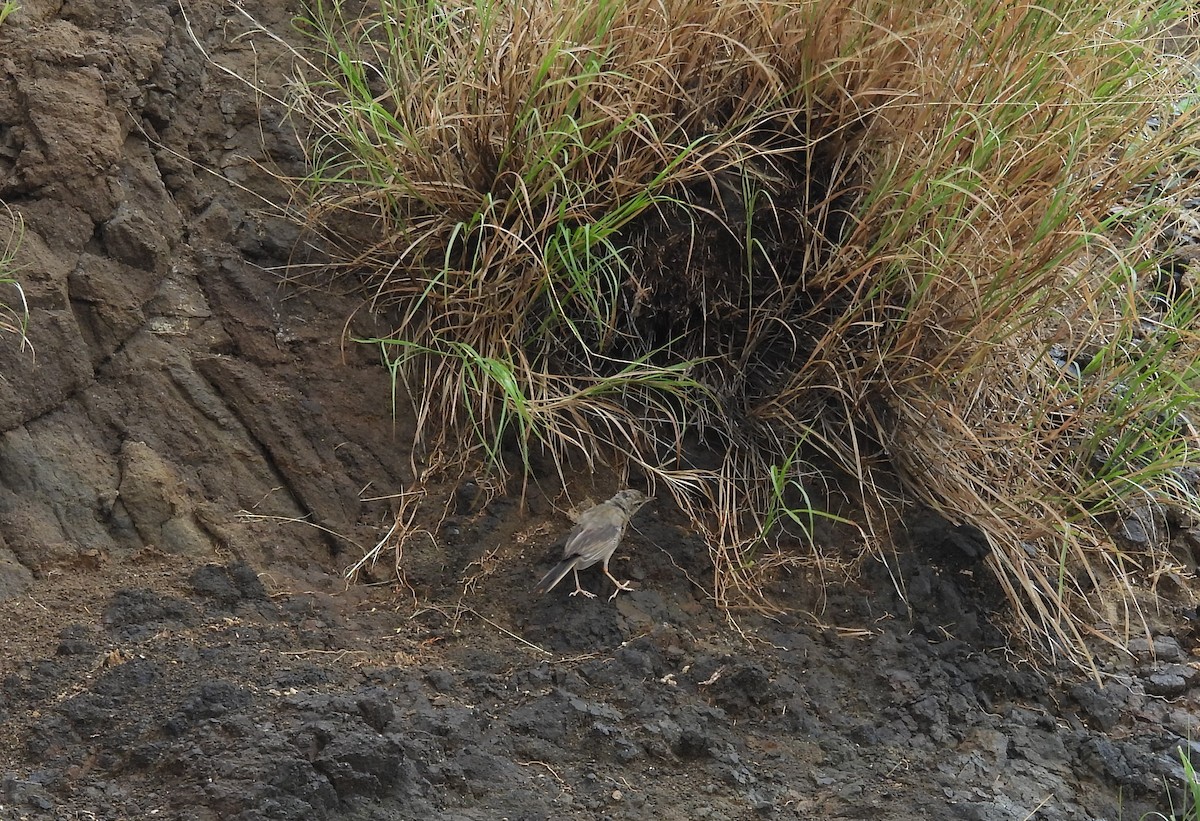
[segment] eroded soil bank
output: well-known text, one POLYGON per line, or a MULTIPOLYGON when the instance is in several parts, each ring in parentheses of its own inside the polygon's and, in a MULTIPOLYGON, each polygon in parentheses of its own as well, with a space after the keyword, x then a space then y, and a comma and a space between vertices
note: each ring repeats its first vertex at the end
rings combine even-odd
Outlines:
MULTIPOLYGON (((1108 658, 1103 688, 1068 671, 1039 672, 1005 647, 986 573, 930 540, 902 561, 912 610, 901 603, 883 567, 820 595, 814 580, 797 578, 787 596, 813 617, 776 622, 745 615, 735 626, 705 600, 709 559, 665 506, 646 509, 614 565, 640 589, 611 603, 529 594, 568 526, 563 499, 500 497, 486 504, 471 487, 435 488, 429 509, 450 511, 429 547, 414 543, 405 562, 414 589, 344 584, 340 572, 387 529, 393 495, 413 481, 405 427, 392 423, 389 385, 371 350, 341 343, 354 300, 281 285, 279 267, 296 260, 296 230, 266 207, 286 196, 258 163, 290 164, 298 155, 279 105, 214 67, 203 52, 266 88, 280 88, 287 66, 229 5, 190 3, 31 0, 0 29, 0 194, 26 225, 20 256, 36 357, 4 338, 0 370, 0 819, 488 819, 607 818, 1135 819, 1168 808, 1165 785, 1179 786, 1178 748, 1198 733, 1195 613, 1165 610, 1135 659, 1108 658)), ((297 4, 270 0, 246 6, 253 16, 285 37, 297 4)), ((573 501, 604 498, 612 489, 602 478, 573 501)))

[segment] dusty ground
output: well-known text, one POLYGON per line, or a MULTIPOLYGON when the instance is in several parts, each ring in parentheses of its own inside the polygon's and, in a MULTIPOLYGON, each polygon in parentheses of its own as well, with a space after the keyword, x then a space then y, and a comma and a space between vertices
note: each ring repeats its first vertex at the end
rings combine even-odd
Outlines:
MULTIPOLYGON (((297 155, 280 107, 214 68, 190 38, 179 5, 151 0, 23 0, 24 9, 0 28, 0 195, 25 221, 21 277, 30 296, 35 357, 4 338, 0 374, 0 819, 489 819, 606 818, 1135 819, 1179 801, 1178 749, 1199 736, 1195 614, 1163 610, 1153 647, 1143 642, 1134 658, 1107 658, 1103 688, 1067 670, 1039 672, 1005 647, 996 596, 979 567, 924 536, 902 563, 913 610, 904 608, 882 566, 820 598, 811 580, 795 578, 790 602, 817 617, 778 621, 741 617, 741 633, 706 601, 707 554, 663 505, 643 512, 614 566, 641 589, 610 604, 527 592, 554 557, 569 503, 602 498, 614 488, 602 477, 570 499, 487 497, 471 486, 433 488, 432 507, 449 511, 431 541, 414 541, 405 560, 413 590, 387 584, 346 587, 340 573, 388 527, 393 495, 412 485, 405 425, 392 425, 389 386, 371 350, 340 344, 354 301, 281 286, 278 267, 295 258, 296 231, 264 206, 285 196, 257 162, 292 163, 297 155)), ((246 26, 228 5, 188 0, 187 18, 212 58, 277 89, 286 68, 263 39, 237 38, 246 26)), ((264 0, 247 8, 283 35, 296 3, 264 0)))

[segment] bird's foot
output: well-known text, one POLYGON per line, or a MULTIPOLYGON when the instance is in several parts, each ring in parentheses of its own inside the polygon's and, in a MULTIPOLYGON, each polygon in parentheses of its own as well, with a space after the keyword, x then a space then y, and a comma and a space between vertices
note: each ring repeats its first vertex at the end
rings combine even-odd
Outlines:
POLYGON ((589 599, 596 598, 596 594, 590 592, 585 590, 578 586, 575 591, 572 592, 568 595, 571 597, 578 595, 583 595, 584 597, 589 599))
POLYGON ((615 579, 612 579, 616 585, 616 588, 613 593, 608 599, 610 602, 617 597, 618 594, 623 591, 630 592, 636 589, 630 585, 629 581, 622 582, 615 579))

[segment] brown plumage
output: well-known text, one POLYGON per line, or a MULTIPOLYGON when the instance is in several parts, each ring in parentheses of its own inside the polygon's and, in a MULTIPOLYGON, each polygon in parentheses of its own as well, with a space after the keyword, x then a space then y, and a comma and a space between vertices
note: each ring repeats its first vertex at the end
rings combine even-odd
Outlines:
POLYGON ((567 538, 563 551, 563 559, 542 578, 534 588, 535 593, 543 594, 554 588, 568 572, 574 572, 576 588, 570 595, 583 595, 591 599, 596 595, 581 588, 577 572, 602 562, 603 573, 617 586, 609 601, 623 591, 631 590, 627 583, 619 581, 610 573, 608 564, 620 541, 631 518, 650 498, 638 490, 625 489, 619 492, 610 499, 584 512, 567 538))

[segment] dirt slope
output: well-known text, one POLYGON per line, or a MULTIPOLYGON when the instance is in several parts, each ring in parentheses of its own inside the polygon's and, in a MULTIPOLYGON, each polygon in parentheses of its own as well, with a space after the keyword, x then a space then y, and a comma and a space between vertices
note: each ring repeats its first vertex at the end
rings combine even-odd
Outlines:
MULTIPOLYGON (((1005 648, 986 574, 927 535, 903 564, 913 609, 904 608, 882 566, 822 598, 811 579, 794 579, 793 603, 821 617, 773 622, 746 616, 735 626, 705 600, 707 553, 663 505, 646 509, 614 566, 640 588, 613 603, 528 594, 569 524, 565 499, 498 497, 486 505, 472 486, 432 488, 437 544, 414 544, 405 563, 416 593, 389 585, 345 587, 340 573, 390 525, 388 499, 412 483, 405 424, 392 424, 389 385, 371 350, 340 342, 355 301, 283 286, 278 269, 296 258, 297 231, 265 206, 286 199, 259 162, 287 168, 298 156, 281 108, 215 68, 187 32, 217 61, 278 90, 287 67, 264 38, 242 38, 244 19, 223 3, 134 0, 29 0, 0 30, 0 194, 26 225, 20 256, 36 355, 0 342, 0 819, 483 819, 610 818, 1132 819, 1168 805, 1163 783, 1179 784, 1178 747, 1198 737, 1194 614, 1162 612, 1161 635, 1134 659, 1109 659, 1105 686, 1033 669, 1005 648)), ((296 3, 267 0, 246 8, 285 37, 296 3)), ((572 501, 602 498, 613 489, 602 476, 572 501)))

